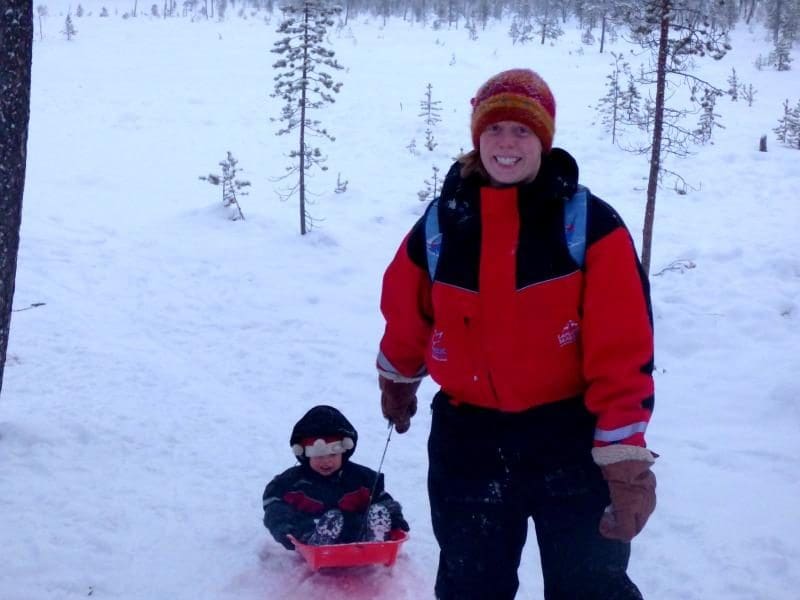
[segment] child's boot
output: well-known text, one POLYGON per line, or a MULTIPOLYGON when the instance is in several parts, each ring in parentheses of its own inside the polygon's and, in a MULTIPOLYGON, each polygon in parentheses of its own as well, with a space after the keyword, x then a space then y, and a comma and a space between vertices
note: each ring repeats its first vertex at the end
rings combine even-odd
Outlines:
POLYGON ((329 545, 335 543, 341 534, 344 523, 344 517, 341 511, 333 509, 322 515, 317 522, 315 530, 310 537, 308 541, 309 545, 329 545))
POLYGON ((385 541, 388 537, 389 532, 391 528, 391 517, 388 509, 384 506, 380 504, 376 504, 369 507, 367 518, 367 529, 365 537, 366 541, 385 541))

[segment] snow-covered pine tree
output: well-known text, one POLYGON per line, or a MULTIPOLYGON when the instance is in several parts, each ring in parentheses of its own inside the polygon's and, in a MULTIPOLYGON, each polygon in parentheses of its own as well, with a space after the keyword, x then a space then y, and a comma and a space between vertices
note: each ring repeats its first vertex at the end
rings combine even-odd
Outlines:
POLYGON ((517 14, 513 17, 509 32, 513 44, 525 44, 533 39, 533 25, 529 20, 517 14))
POLYGON ((48 17, 48 6, 40 4, 36 6, 36 11, 38 19, 39 31, 40 40, 43 40, 44 35, 43 34, 43 17, 48 17))
POLYGON ((545 44, 546 40, 556 40, 564 33, 560 26, 556 3, 556 0, 539 0, 538 5, 538 12, 535 18, 538 33, 541 45, 545 44))
POLYGON ((649 273, 657 191, 662 175, 665 171, 663 162, 665 154, 687 155, 687 145, 693 140, 692 132, 680 124, 689 111, 668 105, 667 87, 669 80, 670 86, 691 85, 693 98, 698 98, 704 88, 720 91, 711 84, 690 73, 696 58, 708 56, 716 60, 721 59, 731 47, 724 24, 713 24, 699 3, 689 0, 641 0, 633 4, 625 16, 633 34, 643 48, 649 51, 654 71, 648 74, 647 82, 655 85, 652 139, 649 146, 650 160, 642 243, 642 263, 645 273, 649 273))
POLYGON ((642 116, 641 117, 642 109, 641 108, 642 98, 637 85, 633 73, 627 72, 628 77, 627 86, 623 93, 621 106, 623 110, 621 118, 621 121, 627 124, 633 124, 637 126, 641 126, 642 116))
POLYGON ((432 168, 432 174, 431 178, 424 181, 425 187, 417 193, 421 203, 434 198, 437 196, 440 184, 439 173, 440 169, 435 164, 432 168))
POLYGON ((783 116, 778 119, 778 126, 773 129, 773 130, 777 137, 777 140, 784 144, 787 143, 788 135, 788 126, 789 128, 791 110, 789 106, 789 101, 787 97, 783 104, 783 116))
POLYGON ((472 41, 477 41, 478 39, 477 25, 474 19, 467 20, 466 26, 468 33, 469 39, 472 41))
POLYGON ((800 150, 800 100, 798 100, 797 104, 790 112, 788 116, 787 131, 787 144, 791 147, 800 150))
POLYGON ((217 186, 222 185, 222 205, 230 211, 230 220, 246 220, 238 201, 237 194, 241 196, 246 195, 248 192, 242 190, 251 185, 249 181, 241 180, 236 177, 237 172, 242 170, 237 168, 238 161, 229 150, 225 159, 219 163, 222 169, 222 175, 212 174, 200 177, 201 180, 207 181, 213 185, 217 186))
POLYGON ((421 111, 418 116, 423 117, 426 126, 425 135, 426 137, 425 146, 429 151, 433 151, 437 144, 433 136, 433 129, 441 120, 440 114, 441 112, 441 101, 436 101, 432 100, 432 84, 428 83, 424 99, 420 103, 420 107, 421 111))
POLYGON ((772 130, 776 133, 779 141, 792 148, 800 149, 800 99, 794 108, 790 108, 789 101, 787 98, 783 104, 784 113, 782 118, 778 119, 778 126, 772 130))
POLYGON ((513 7, 513 17, 509 32, 513 44, 525 44, 533 39, 533 16, 531 0, 515 0, 513 7))
POLYGON ((798 34, 798 26, 800 26, 800 4, 795 0, 762 0, 762 6, 765 18, 765 25, 771 33, 773 41, 777 43, 782 34, 791 43, 795 40, 798 34))
POLYGON ((790 65, 792 61, 791 50, 800 30, 800 3, 796 0, 765 0, 764 5, 766 16, 766 25, 772 33, 774 47, 768 58, 769 63, 779 71, 790 70, 790 65))
POLYGON ((599 23, 600 29, 600 39, 599 52, 603 54, 607 34, 613 32, 619 14, 622 10, 622 6, 624 3, 619 0, 586 0, 580 6, 582 18, 589 23, 589 31, 595 24, 599 23))
POLYGON ((727 92, 730 97, 732 101, 737 101, 740 90, 740 84, 738 80, 735 68, 732 67, 730 76, 727 81, 729 87, 727 92))
POLYGON ((769 54, 768 61, 778 71, 787 71, 791 69, 790 65, 792 61, 791 52, 792 44, 790 40, 781 33, 776 41, 773 51, 769 54))
POLYGON ((741 85, 741 92, 742 96, 748 104, 749 107, 752 107, 757 92, 752 84, 745 85, 741 85))
POLYGON ((620 120, 620 114, 623 109, 623 91, 620 84, 620 80, 628 64, 623 61, 621 54, 612 52, 612 56, 614 60, 611 73, 606 76, 607 82, 606 84, 607 92, 603 98, 598 102, 597 110, 601 115, 601 121, 604 126, 612 135, 612 143, 616 144, 617 134, 617 125, 620 120))
POLYGON ((481 29, 485 30, 491 15, 491 6, 489 0, 476 0, 474 7, 474 19, 481 25, 481 29))
POLYGON ((720 115, 714 112, 717 97, 723 94, 722 92, 713 90, 706 87, 703 91, 703 98, 701 101, 701 113, 699 119, 698 127, 694 132, 699 143, 707 143, 711 141, 714 128, 724 128, 718 121, 720 115))
POLYGON ((278 72, 274 79, 276 83, 273 96, 285 101, 279 120, 285 123, 276 135, 283 135, 296 132, 298 136, 298 149, 289 153, 289 158, 298 162, 287 168, 287 177, 297 173, 298 181, 289 189, 286 198, 298 191, 300 210, 300 230, 302 236, 308 231, 311 218, 306 209, 306 173, 314 166, 326 171, 325 159, 319 148, 308 144, 309 136, 323 137, 331 141, 335 139, 312 114, 327 104, 335 101, 334 94, 339 92, 342 84, 334 80, 328 69, 343 69, 335 58, 335 52, 325 46, 325 36, 328 28, 334 24, 333 17, 341 12, 341 7, 331 5, 323 0, 295 0, 281 9, 285 17, 276 30, 282 37, 274 45, 272 51, 281 57, 272 65, 278 72))
POLYGON ((64 30, 60 31, 66 38, 69 42, 78 33, 74 26, 70 13, 68 13, 65 19, 64 30))

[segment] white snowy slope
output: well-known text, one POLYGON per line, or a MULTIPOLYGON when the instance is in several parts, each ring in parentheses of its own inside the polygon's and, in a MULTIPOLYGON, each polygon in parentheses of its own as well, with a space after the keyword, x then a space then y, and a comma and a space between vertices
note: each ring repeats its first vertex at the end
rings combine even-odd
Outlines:
MULTIPOLYGON (((0 411, 0 599, 11 600, 92 598, 150 600, 339 598, 397 600, 431 598, 438 551, 430 526, 426 488, 426 446, 433 382, 422 385, 422 407, 408 434, 392 436, 384 467, 388 490, 400 500, 413 529, 395 567, 313 576, 299 558, 276 544, 262 527, 261 494, 268 479, 294 462, 287 439, 293 423, 315 403, 335 404, 354 422, 361 436, 354 460, 376 468, 388 433, 379 409, 374 360, 383 325, 378 306, 382 272, 423 207, 416 196, 436 165, 443 172, 469 140, 469 100, 480 83, 501 69, 533 67, 550 83, 558 103, 556 144, 576 155, 584 183, 619 210, 640 245, 648 160, 612 145, 593 108, 603 93, 613 50, 638 61, 621 39, 601 55, 571 24, 556 45, 511 45, 507 23, 492 24, 473 42, 465 29, 441 30, 360 16, 327 36, 344 70, 334 74, 344 84, 336 102, 317 113, 337 141, 321 143, 330 171, 312 176, 314 231, 301 238, 296 198, 281 203, 276 192, 296 138, 275 136, 281 101, 272 97, 275 30, 279 17, 229 15, 224 22, 121 17, 121 8, 99 19, 100 2, 84 3, 94 14, 75 20, 78 36, 69 43, 59 34, 67 6, 53 5, 36 34, 27 179, 13 319, 0 411), (217 189, 197 177, 214 171, 230 149, 253 187, 240 201, 247 221, 227 221, 217 189), (426 151, 419 106, 429 82, 443 109, 434 151, 426 151), (338 174, 348 189, 334 194, 338 174), (406 149, 414 137, 418 155, 406 149)), ((785 98, 794 106, 800 98, 800 56, 788 73, 754 69, 754 60, 771 49, 764 31, 741 26, 732 36, 733 49, 720 63, 700 62, 698 73, 724 87, 732 68, 758 91, 753 107, 721 97, 715 142, 668 164, 692 187, 682 196, 667 179, 658 196, 652 273, 680 260, 695 267, 651 277, 657 348, 657 402, 647 441, 658 454, 659 508, 633 546, 630 573, 649 600, 792 600, 800 597, 800 435, 800 359, 800 152, 780 146, 773 133, 785 98), (759 136, 769 138, 769 153, 757 152, 759 136)), ((520 598, 542 597, 533 530, 521 566, 520 598)))

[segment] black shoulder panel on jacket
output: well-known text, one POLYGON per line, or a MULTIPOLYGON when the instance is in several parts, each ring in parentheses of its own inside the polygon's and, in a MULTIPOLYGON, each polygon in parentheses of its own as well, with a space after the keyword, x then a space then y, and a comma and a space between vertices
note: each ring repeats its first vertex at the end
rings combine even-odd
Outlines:
POLYGON ((478 290, 478 267, 480 260, 481 225, 480 220, 480 181, 475 177, 470 177, 465 180, 460 177, 459 166, 457 162, 446 178, 439 204, 439 223, 443 234, 436 277, 438 281, 470 290, 478 290))
POLYGON ((593 194, 592 194, 588 205, 587 216, 587 229, 586 236, 587 248, 594 243, 620 227, 625 227, 623 220, 615 210, 607 203, 593 194))

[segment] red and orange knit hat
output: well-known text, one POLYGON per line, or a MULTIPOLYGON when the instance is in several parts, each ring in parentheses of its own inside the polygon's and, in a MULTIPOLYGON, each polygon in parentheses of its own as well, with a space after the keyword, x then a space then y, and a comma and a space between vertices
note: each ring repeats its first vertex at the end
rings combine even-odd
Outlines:
POLYGON ((529 127, 538 137, 545 153, 549 152, 552 146, 555 129, 555 120, 556 106, 554 98, 546 82, 534 71, 527 69, 511 69, 493 76, 480 87, 471 102, 473 109, 471 120, 471 131, 474 148, 478 148, 480 135, 488 125, 501 121, 516 121, 529 127))

